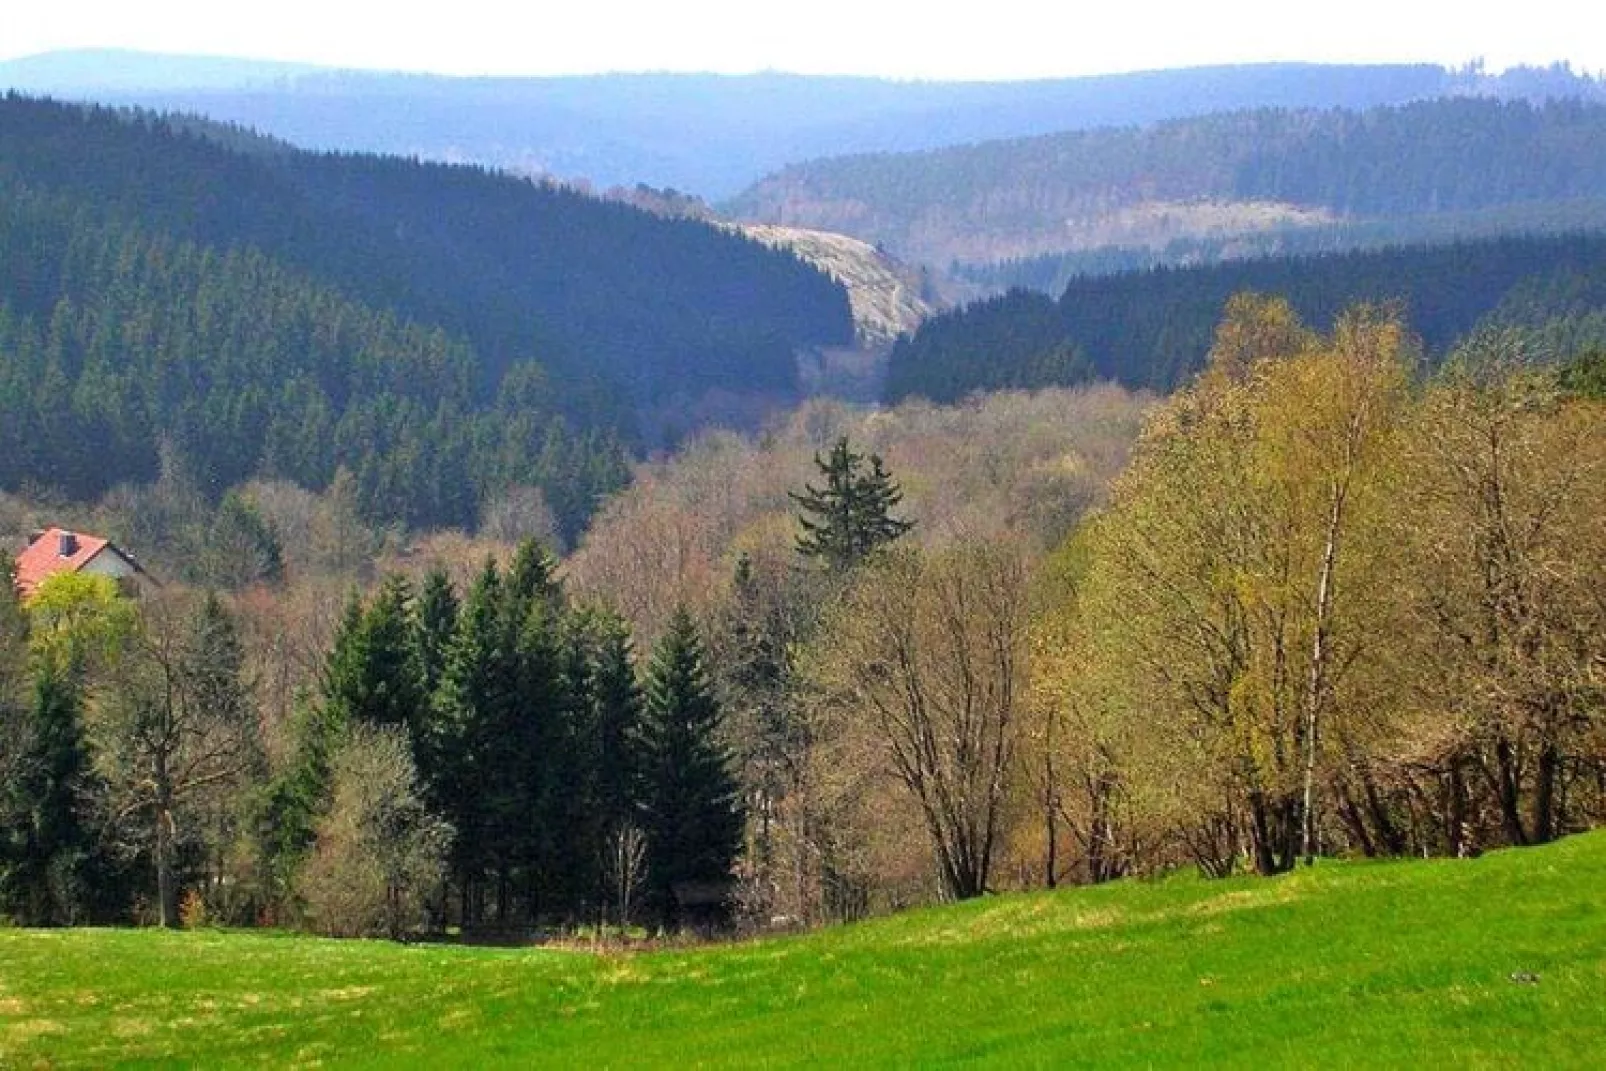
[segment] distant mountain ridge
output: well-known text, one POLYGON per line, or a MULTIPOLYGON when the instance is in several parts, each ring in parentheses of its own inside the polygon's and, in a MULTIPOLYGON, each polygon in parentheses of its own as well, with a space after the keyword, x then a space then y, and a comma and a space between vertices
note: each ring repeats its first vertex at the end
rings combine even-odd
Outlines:
POLYGON ((1334 109, 1262 109, 1172 120, 1147 126, 1068 132, 909 153, 864 154, 795 164, 761 181, 725 207, 748 221, 840 231, 883 246, 904 259, 946 267, 952 261, 975 263, 1110 246, 1159 248, 1179 239, 1233 238, 1362 222, 1416 220, 1517 205, 1578 204, 1606 198, 1606 101, 1553 100, 1537 104, 1478 97, 1452 97, 1353 111, 1334 109))
POLYGON ((156 54, 124 49, 84 49, 47 52, 0 63, 0 87, 38 94, 79 94, 91 91, 127 92, 184 89, 237 89, 284 81, 321 70, 317 65, 272 61, 237 59, 223 56, 156 54))
POLYGON ((645 183, 718 199, 732 196, 762 176, 796 161, 852 153, 914 150, 1063 131, 1147 123, 1220 111, 1265 107, 1361 109, 1464 92, 1535 98, 1599 92, 1600 85, 1562 68, 1486 74, 1427 65, 1334 66, 1306 64, 1231 66, 1025 82, 897 82, 866 78, 762 74, 745 76, 638 74, 537 78, 464 78, 295 68, 263 63, 139 54, 65 52, 0 63, 0 86, 67 98, 189 112, 246 125, 308 148, 377 152, 486 165, 609 186, 645 183))

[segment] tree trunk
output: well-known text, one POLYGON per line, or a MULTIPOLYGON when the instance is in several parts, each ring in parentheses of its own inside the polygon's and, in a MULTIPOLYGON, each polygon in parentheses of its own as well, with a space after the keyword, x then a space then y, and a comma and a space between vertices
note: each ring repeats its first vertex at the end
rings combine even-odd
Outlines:
POLYGON ((1388 854, 1397 856, 1404 853, 1406 842, 1394 819, 1389 813, 1387 802, 1378 788, 1369 770, 1362 769, 1361 779, 1374 832, 1388 854))
POLYGON ((174 849, 174 825, 170 803, 164 800, 158 803, 156 810, 155 865, 156 870, 160 926, 174 930, 179 927, 179 894, 175 872, 174 849))
POLYGON ((1257 873, 1263 876, 1270 875, 1278 872, 1272 842, 1272 832, 1269 820, 1267 803, 1263 793, 1257 791, 1250 794, 1249 803, 1251 839, 1257 873))
POLYGON ((155 835, 154 859, 157 881, 159 921, 163 928, 178 928, 180 924, 178 908, 178 892, 175 868, 173 793, 167 751, 158 750, 155 755, 152 770, 155 793, 154 805, 155 835))
POLYGON ((1057 888, 1057 836, 1058 798, 1054 760, 1055 736, 1054 729, 1058 717, 1051 713, 1046 724, 1044 755, 1044 788, 1043 799, 1046 841, 1045 864, 1045 886, 1050 889, 1057 888))
POLYGON ((1530 842, 1523 824, 1520 807, 1520 778, 1515 751, 1508 739, 1502 737, 1496 744, 1497 767, 1495 776, 1498 799, 1503 825, 1509 842, 1514 846, 1523 846, 1530 842))
POLYGON ((1374 858, 1378 853, 1366 819, 1348 786, 1341 784, 1337 789, 1337 811, 1340 819, 1348 830, 1354 841, 1359 844, 1363 855, 1368 858, 1374 858))
POLYGON ((1113 850, 1115 842, 1115 821, 1111 814, 1113 797, 1116 791, 1116 779, 1106 771, 1095 778, 1092 787, 1092 815, 1089 834, 1089 879, 1095 883, 1102 883, 1119 877, 1123 868, 1113 850))
POLYGON ((1315 852, 1314 781, 1320 726, 1320 713, 1327 691, 1328 635, 1333 595, 1333 580, 1338 550, 1339 531, 1343 518, 1345 495, 1341 488, 1335 488, 1332 494, 1316 593, 1315 618, 1305 700, 1305 746, 1301 818, 1301 851, 1306 866, 1313 865, 1315 852))
POLYGON ((1285 872, 1294 866, 1298 858, 1300 825, 1298 799, 1287 793, 1270 799, 1263 791, 1258 790, 1250 794, 1249 801, 1251 838, 1257 873, 1265 876, 1285 872))
POLYGON ((1466 788, 1459 761, 1452 761, 1448 777, 1448 787, 1447 832, 1449 852, 1452 857, 1461 858, 1467 854, 1466 826, 1467 798, 1466 788))
POLYGON ((1533 831, 1532 839, 1534 843, 1546 843, 1556 838, 1557 810, 1556 803, 1558 778, 1561 762, 1561 756, 1555 744, 1547 741, 1540 750, 1535 776, 1535 797, 1532 827, 1533 831))
POLYGON ((1045 884, 1048 889, 1057 888, 1057 808, 1051 797, 1047 804, 1045 816, 1046 835, 1045 872, 1045 884))

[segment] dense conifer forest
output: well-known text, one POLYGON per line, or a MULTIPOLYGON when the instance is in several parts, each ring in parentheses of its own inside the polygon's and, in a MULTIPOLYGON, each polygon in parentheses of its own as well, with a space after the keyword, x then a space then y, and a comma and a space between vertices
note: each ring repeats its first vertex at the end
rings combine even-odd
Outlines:
POLYGON ((1110 244, 1124 234, 1158 246, 1175 237, 1228 236, 1271 229, 1435 217, 1517 205, 1558 204, 1606 195, 1606 172, 1600 164, 1606 140, 1606 105, 1575 99, 1535 103, 1466 97, 1421 101, 1366 110, 1263 109, 906 153, 876 153, 797 163, 763 180, 731 202, 731 210, 753 220, 844 230, 901 256, 946 268, 952 261, 979 263, 1110 244))
POLYGON ((1017 290, 932 319, 893 348, 886 394, 891 401, 916 395, 944 403, 957 400, 974 391, 1072 384, 1101 377, 1166 392, 1182 384, 1203 366, 1221 310, 1231 295, 1246 290, 1286 296, 1307 322, 1326 324, 1355 302, 1397 302, 1433 360, 1486 320, 1535 330, 1558 360, 1606 338, 1605 237, 1582 234, 1547 237, 1517 237, 1300 257, 1267 258, 1188 268, 1165 268, 1074 278, 1057 300, 1035 291, 1017 290))
POLYGON ((483 170, 368 157, 302 154, 233 130, 12 97, 0 102, 0 407, 0 488, 35 488, 87 501, 120 482, 154 479, 160 445, 172 447, 214 494, 253 475, 283 477, 317 490, 342 466, 354 475, 365 516, 417 526, 466 525, 489 495, 513 483, 541 486, 571 539, 603 493, 619 484, 643 407, 721 390, 785 398, 794 392, 797 348, 851 341, 852 323, 843 288, 792 256, 697 222, 671 220, 483 170))

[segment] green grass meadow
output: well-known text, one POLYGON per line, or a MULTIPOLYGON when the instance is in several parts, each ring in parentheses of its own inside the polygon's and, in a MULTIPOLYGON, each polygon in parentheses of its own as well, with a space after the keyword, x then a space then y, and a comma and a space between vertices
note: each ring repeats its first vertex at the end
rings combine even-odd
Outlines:
POLYGON ((1329 863, 1280 878, 1208 882, 1189 876, 1043 894, 1001 896, 807 935, 671 952, 620 954, 329 941, 275 933, 0 930, 0 1066, 102 1066, 106 1064, 476 1066, 497 1062, 573 1066, 995 1063, 1006 1065, 1242 1065, 1606 1066, 1606 832, 1471 860, 1329 863))

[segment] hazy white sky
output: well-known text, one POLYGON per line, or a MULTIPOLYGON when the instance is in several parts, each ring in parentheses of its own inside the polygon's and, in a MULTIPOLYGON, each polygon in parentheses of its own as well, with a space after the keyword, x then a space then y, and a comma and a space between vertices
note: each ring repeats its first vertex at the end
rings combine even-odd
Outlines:
POLYGON ((539 74, 656 70, 742 72, 767 69, 814 73, 859 73, 901 78, 1025 78, 1101 73, 1214 63, 1280 60, 1331 62, 1424 61, 1457 64, 1482 56, 1491 68, 1566 60, 1586 72, 1606 71, 1606 14, 1591 0, 1416 2, 1412 0, 1191 0, 982 0, 974 2, 927 0, 795 0, 784 5, 747 0, 437 0, 430 2, 348 0, 0 0, 0 60, 61 48, 112 47, 292 60, 330 65, 472 74, 539 74))

